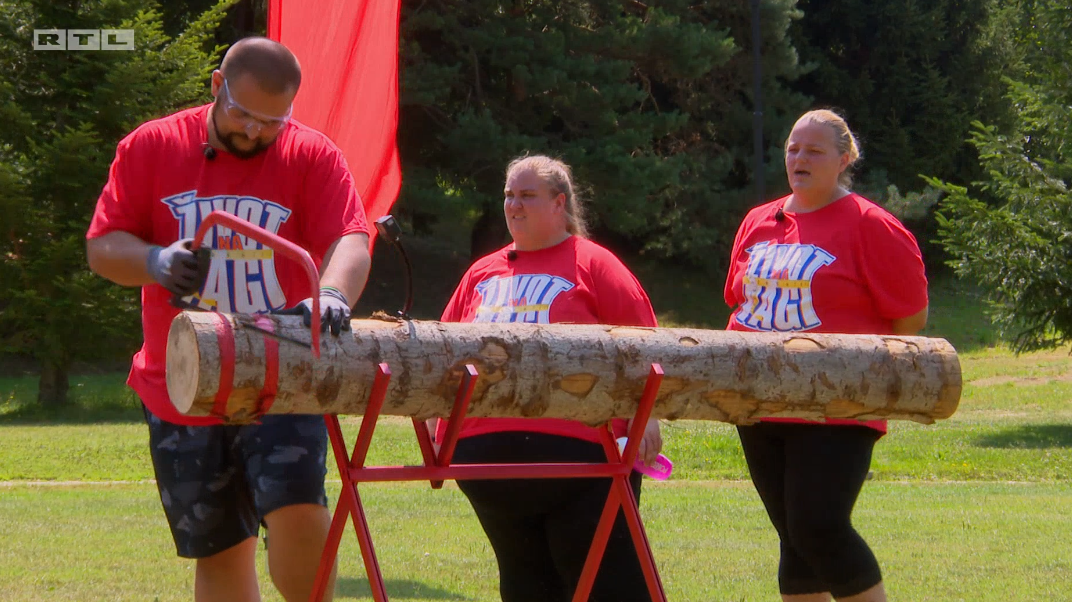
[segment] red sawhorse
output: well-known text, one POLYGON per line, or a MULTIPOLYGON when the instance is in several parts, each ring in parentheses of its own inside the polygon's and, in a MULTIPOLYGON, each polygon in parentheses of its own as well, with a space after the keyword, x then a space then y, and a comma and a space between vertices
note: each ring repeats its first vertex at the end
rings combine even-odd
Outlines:
MULTIPOLYGON (((352 517, 375 602, 387 602, 387 596, 357 486, 361 482, 430 480, 433 488, 440 488, 445 479, 571 478, 611 477, 612 484, 573 598, 573 602, 582 602, 588 599, 619 508, 623 510, 653 602, 667 602, 639 514, 636 499, 628 482, 647 420, 650 415, 664 373, 658 364, 653 363, 624 450, 621 455, 608 427, 601 430, 601 440, 607 459, 607 463, 567 463, 450 465, 455 446, 479 374, 473 365, 466 365, 441 447, 437 455, 424 424, 414 419, 413 424, 424 462, 424 466, 365 467, 364 463, 391 375, 389 365, 380 363, 353 452, 348 458, 338 418, 332 414, 324 417, 342 482, 342 489, 322 556, 311 600, 315 602, 321 600, 335 560, 347 517, 352 517)), ((222 226, 249 237, 298 262, 304 269, 312 291, 316 290, 319 280, 315 265, 307 252, 291 242, 229 214, 215 210, 201 222, 191 247, 197 249, 213 227, 222 226)), ((221 385, 212 414, 224 418, 231 377, 224 374, 233 367, 234 357, 221 363, 221 385)), ((277 374, 269 367, 256 412, 257 416, 268 412, 274 399, 277 374)), ((313 293, 310 349, 315 358, 320 356, 319 297, 313 293)), ((267 364, 278 366, 277 343, 266 337, 267 364)), ((246 324, 243 320, 244 327, 256 330, 268 337, 278 336, 270 330, 270 321, 246 324)), ((229 338, 229 322, 220 319, 221 354, 229 338)))
POLYGON ((619 508, 623 510, 653 602, 666 602, 666 598, 628 478, 636 459, 640 442, 663 376, 662 368, 656 363, 652 366, 628 436, 628 443, 620 455, 609 427, 601 429, 601 441, 607 457, 607 463, 476 464, 466 465, 450 465, 458 435, 479 375, 473 364, 466 365, 441 447, 437 455, 424 424, 414 418, 413 425, 424 462, 424 466, 365 467, 364 463, 382 406, 391 373, 388 364, 380 363, 353 451, 349 457, 337 415, 326 415, 325 420, 342 483, 342 487, 310 600, 316 602, 322 599, 337 553, 347 518, 352 517, 373 598, 377 602, 388 602, 387 593, 357 486, 360 482, 416 481, 427 480, 438 489, 446 479, 571 478, 612 477, 612 486, 594 535, 591 547, 572 601, 582 602, 588 599, 619 508))

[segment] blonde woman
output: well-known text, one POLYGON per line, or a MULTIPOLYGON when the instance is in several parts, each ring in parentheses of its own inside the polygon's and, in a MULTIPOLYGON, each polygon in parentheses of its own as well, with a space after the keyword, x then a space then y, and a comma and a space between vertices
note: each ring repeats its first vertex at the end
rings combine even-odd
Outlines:
MULTIPOLYGON (((543 155, 516 159, 507 169, 504 191, 504 212, 513 243, 475 262, 461 280, 441 319, 454 322, 598 323, 655 327, 656 319, 648 297, 635 277, 611 252, 587 239, 583 212, 568 165, 543 155)), ((572 598, 610 488, 610 479, 557 479, 458 481, 459 487, 471 502, 496 554, 500 575, 500 592, 503 602, 566 602, 572 598)), ((574 421, 555 419, 500 419, 478 418, 465 420, 454 457, 454 463, 602 462, 606 459, 596 429, 574 421)), ((589 600, 610 602, 651 601, 623 515, 620 511, 589 600)), ((655 460, 662 444, 657 420, 648 423, 639 454, 649 464, 655 460)), ((639 500, 640 475, 634 471, 630 482, 639 500)), ((625 423, 616 426, 617 437, 625 433, 625 423)))
MULTIPOLYGON (((851 190, 850 169, 860 156, 858 142, 842 117, 828 110, 806 112, 795 124, 785 146, 785 167, 792 194, 752 209, 736 233, 724 299, 734 310, 727 327, 731 330, 786 332, 800 331, 869 334, 917 334, 926 323, 928 306, 927 282, 917 242, 894 216, 851 190)), ((779 587, 784 602, 827 602, 832 597, 840 601, 881 602, 886 600, 879 565, 872 551, 851 525, 851 512, 869 470, 873 446, 886 430, 885 421, 865 422, 829 419, 821 423, 790 419, 766 419, 755 425, 737 427, 752 480, 780 537, 779 587)))

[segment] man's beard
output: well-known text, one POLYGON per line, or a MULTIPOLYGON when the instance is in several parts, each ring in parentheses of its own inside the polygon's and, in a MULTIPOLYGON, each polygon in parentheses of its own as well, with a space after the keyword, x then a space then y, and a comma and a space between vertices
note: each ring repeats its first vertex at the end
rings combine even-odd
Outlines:
POLYGON ((217 139, 228 152, 240 159, 250 159, 258 155, 268 148, 274 141, 263 143, 257 140, 254 147, 244 150, 236 146, 234 141, 240 137, 249 138, 239 133, 231 133, 224 135, 219 131, 217 121, 218 113, 221 109, 217 101, 213 107, 213 127, 217 139))

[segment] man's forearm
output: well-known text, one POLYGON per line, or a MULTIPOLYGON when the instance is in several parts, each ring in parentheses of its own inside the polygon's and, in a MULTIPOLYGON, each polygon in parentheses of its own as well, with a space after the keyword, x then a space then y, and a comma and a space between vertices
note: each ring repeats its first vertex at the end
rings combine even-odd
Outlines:
POLYGON ((87 258, 90 269, 97 274, 111 281, 124 286, 143 286, 154 282, 147 269, 147 260, 151 245, 134 235, 123 231, 115 231, 87 241, 87 258))
POLYGON ((342 292, 352 307, 357 301, 366 285, 371 265, 371 260, 368 250, 368 236, 364 234, 350 234, 342 237, 333 243, 324 256, 320 285, 334 288, 342 292))

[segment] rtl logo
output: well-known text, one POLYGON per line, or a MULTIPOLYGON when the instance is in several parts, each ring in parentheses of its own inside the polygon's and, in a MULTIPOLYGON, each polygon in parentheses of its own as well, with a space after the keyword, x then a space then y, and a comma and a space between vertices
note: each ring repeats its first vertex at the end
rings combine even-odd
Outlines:
POLYGON ((134 50, 134 29, 34 29, 33 50, 64 50, 81 51, 114 50, 129 51, 134 50))

